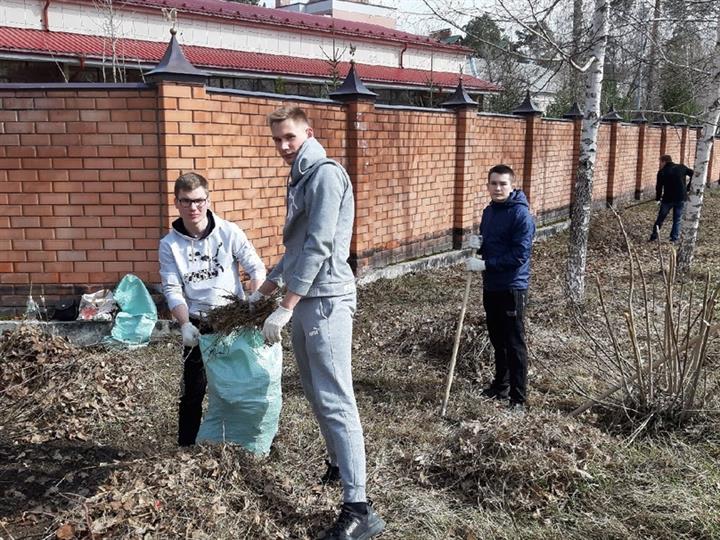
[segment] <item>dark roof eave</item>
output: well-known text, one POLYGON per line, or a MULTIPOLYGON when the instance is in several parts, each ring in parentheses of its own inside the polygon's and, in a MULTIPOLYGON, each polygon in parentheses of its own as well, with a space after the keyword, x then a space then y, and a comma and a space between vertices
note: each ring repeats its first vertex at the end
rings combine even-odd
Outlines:
MULTIPOLYGON (((35 51, 4 51, 0 49, 0 58, 5 58, 17 60, 31 60, 49 62, 69 62, 75 64, 79 63, 81 58, 88 65, 99 66, 107 63, 107 59, 96 55, 39 53, 35 51)), ((299 80, 316 81, 328 81, 331 77, 322 78, 316 75, 295 73, 283 73, 275 71, 241 69, 205 64, 198 64, 197 67, 210 72, 211 76, 235 75, 240 74, 254 76, 263 76, 270 78, 274 76, 291 77, 299 80)), ((368 85, 379 88, 418 89, 426 88, 426 84, 416 84, 400 81, 395 81, 371 78, 362 79, 368 85)), ((466 90, 472 94, 495 95, 501 93, 502 89, 497 90, 480 88, 476 86, 466 86, 466 90)), ((155 63, 148 61, 130 62, 126 67, 143 70, 152 67, 155 63)), ((450 85, 438 87, 442 90, 453 91, 454 87, 450 85)))

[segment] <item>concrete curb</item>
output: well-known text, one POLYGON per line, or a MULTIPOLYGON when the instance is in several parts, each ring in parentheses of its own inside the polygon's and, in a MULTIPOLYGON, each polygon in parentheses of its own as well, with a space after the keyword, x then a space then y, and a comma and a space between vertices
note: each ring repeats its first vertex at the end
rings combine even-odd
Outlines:
MULTIPOLYGON (((356 280, 357 286, 364 286, 380 279, 393 279, 413 272, 456 265, 464 261, 471 253, 471 249, 464 249, 460 250, 455 250, 396 264, 368 272, 356 280)), ((570 224, 570 220, 568 219, 541 227, 536 230, 535 241, 542 241, 569 228, 570 224)))
MULTIPOLYGON (((63 337, 75 345, 82 347, 92 346, 100 344, 105 337, 110 335, 113 323, 109 321, 34 321, 0 321, 0 334, 6 330, 13 331, 23 324, 38 325, 46 332, 63 337)), ((175 321, 165 320, 158 320, 151 336, 151 341, 158 341, 172 336, 179 335, 179 327, 175 321)))
POLYGON ((469 255, 470 250, 456 250, 400 263, 371 271, 365 274, 356 280, 356 285, 361 286, 366 285, 380 279, 393 279, 409 273, 419 271, 436 268, 441 268, 451 266, 462 261, 469 255))

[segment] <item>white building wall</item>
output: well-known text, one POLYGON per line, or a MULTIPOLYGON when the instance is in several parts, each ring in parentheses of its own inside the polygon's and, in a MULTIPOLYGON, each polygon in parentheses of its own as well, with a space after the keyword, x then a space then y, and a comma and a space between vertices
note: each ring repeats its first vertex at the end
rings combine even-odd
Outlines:
MULTIPOLYGON (((356 46, 355 61, 364 64, 399 67, 403 43, 385 44, 376 44, 369 41, 349 39, 345 36, 334 39, 329 36, 267 28, 202 19, 194 19, 180 13, 177 24, 179 41, 185 45, 190 45, 324 60, 336 49, 342 61, 350 60, 350 45, 356 46)), ((93 6, 64 3, 54 0, 48 11, 49 29, 53 31, 102 36, 110 36, 109 16, 93 6)), ((168 42, 170 23, 158 12, 136 12, 129 10, 115 10, 115 37, 160 42, 168 42)), ((0 0, 0 26, 42 29, 42 0, 0 0)), ((428 70, 432 68, 436 71, 456 72, 464 61, 464 55, 445 51, 434 51, 409 46, 403 55, 404 68, 428 70)))
POLYGON ((339 19, 343 19, 377 24, 390 28, 395 28, 396 8, 389 6, 383 6, 376 0, 369 4, 365 4, 340 0, 324 0, 319 2, 308 3, 302 6, 297 5, 293 6, 293 11, 301 11, 310 14, 331 15, 339 19))
POLYGON ((0 25, 14 27, 36 29, 42 29, 42 4, 34 0, 2 0, 0 3, 0 25))

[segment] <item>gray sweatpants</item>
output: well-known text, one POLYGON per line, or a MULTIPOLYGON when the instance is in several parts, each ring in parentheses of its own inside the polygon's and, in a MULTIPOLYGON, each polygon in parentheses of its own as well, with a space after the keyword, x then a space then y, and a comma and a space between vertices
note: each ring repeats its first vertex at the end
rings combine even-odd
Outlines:
POLYGON ((304 392, 314 412, 325 441, 330 461, 339 467, 343 485, 344 502, 366 502, 366 469, 364 439, 353 389, 351 363, 352 328, 356 302, 356 293, 343 296, 303 298, 295 307, 292 320, 292 343, 304 392))

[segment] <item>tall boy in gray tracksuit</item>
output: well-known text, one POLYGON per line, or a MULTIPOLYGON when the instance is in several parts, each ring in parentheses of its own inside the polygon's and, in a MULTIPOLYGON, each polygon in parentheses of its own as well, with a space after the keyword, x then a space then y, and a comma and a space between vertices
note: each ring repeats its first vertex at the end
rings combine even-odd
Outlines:
POLYGON ((305 395, 312 407, 325 441, 329 459, 325 481, 339 477, 343 485, 343 503, 339 517, 325 535, 328 540, 369 539, 383 531, 384 523, 367 500, 365 490, 366 481, 364 439, 353 389, 351 363, 352 326, 356 303, 355 279, 348 262, 354 215, 354 201, 351 183, 346 171, 336 162, 327 158, 325 150, 315 138, 304 111, 296 107, 279 109, 268 116, 274 143, 279 154, 291 168, 287 191, 287 215, 283 233, 284 255, 258 290, 248 299, 252 304, 284 284, 286 291, 277 309, 266 320, 262 331, 267 342, 280 341, 282 328, 292 319, 292 345, 305 395))

